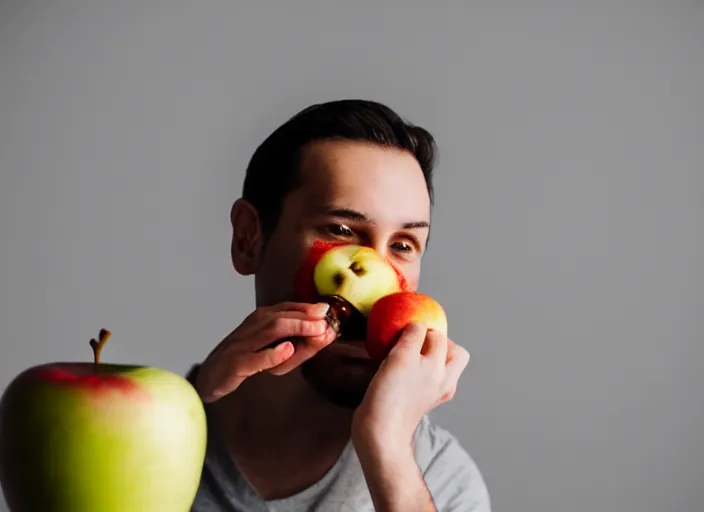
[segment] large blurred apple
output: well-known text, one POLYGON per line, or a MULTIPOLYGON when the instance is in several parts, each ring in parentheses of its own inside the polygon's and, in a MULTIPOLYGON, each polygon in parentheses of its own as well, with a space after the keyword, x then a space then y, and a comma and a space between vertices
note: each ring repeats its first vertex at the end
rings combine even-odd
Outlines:
POLYGON ((429 296, 416 291, 403 290, 383 297, 376 301, 371 309, 367 319, 367 330, 365 342, 367 351, 372 358, 378 360, 383 360, 388 354, 398 340, 403 330, 412 322, 419 322, 428 328, 440 331, 447 336, 448 330, 448 323, 445 310, 436 300, 429 296))
POLYGON ((0 406, 0 483, 11 512, 186 512, 190 510, 200 481, 206 446, 206 419, 202 402, 190 383, 177 374, 159 368, 99 363, 100 350, 111 333, 102 330, 99 342, 91 340, 95 355, 94 362, 56 363, 36 366, 19 374, 4 392, 0 406))

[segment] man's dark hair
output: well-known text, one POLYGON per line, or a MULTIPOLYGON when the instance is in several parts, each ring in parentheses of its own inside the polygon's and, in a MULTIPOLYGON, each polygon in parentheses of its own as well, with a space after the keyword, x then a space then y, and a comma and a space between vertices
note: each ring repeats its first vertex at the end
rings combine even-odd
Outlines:
POLYGON ((408 151, 416 158, 422 170, 427 185, 431 203, 433 203, 433 189, 432 176, 437 148, 433 136, 425 129, 408 123, 387 106, 377 102, 355 99, 347 99, 313 105, 301 111, 275 130, 255 151, 246 170, 242 197, 257 209, 264 232, 269 232, 274 229, 279 219, 285 197, 300 184, 299 165, 303 149, 312 142, 324 140, 346 140, 366 142, 408 151))

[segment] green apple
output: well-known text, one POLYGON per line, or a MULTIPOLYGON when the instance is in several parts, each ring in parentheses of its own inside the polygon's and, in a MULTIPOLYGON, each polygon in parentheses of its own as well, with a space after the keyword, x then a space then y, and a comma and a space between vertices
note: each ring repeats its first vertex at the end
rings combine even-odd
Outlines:
POLYGON ((375 301, 384 296, 401 290, 401 285, 398 272, 373 248, 352 244, 331 248, 322 256, 315 266, 313 273, 314 282, 318 292, 322 296, 332 296, 336 295, 344 298, 366 317, 375 301))
POLYGON ((204 406, 193 386, 180 375, 159 368, 99 363, 100 351, 111 334, 102 329, 99 343, 91 339, 95 362, 56 363, 35 366, 19 374, 4 392, 0 405, 0 483, 11 512, 189 512, 197 492, 205 456, 207 432, 204 406))

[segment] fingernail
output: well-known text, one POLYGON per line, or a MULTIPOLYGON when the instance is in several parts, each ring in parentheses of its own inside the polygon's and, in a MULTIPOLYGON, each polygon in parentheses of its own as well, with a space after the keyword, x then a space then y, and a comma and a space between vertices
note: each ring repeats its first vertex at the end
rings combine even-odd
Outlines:
POLYGON ((322 319, 317 321, 316 326, 318 326, 319 333, 318 336, 323 336, 327 332, 329 328, 329 324, 327 320, 326 319, 322 319))
POLYGON ((275 350, 284 354, 294 353, 294 346, 292 342, 288 341, 287 341, 277 346, 275 350))
POLYGON ((316 316, 324 316, 329 310, 330 309, 330 305, 326 303, 318 303, 314 311, 315 311, 316 316))

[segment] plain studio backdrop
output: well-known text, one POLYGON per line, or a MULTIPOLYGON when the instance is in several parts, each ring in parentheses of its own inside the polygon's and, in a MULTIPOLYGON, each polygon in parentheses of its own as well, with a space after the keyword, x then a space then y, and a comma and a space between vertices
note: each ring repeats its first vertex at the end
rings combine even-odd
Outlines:
POLYGON ((451 337, 473 354, 456 398, 431 416, 454 432, 474 457, 488 482, 495 511, 701 512, 704 508, 704 299, 702 293, 704 248, 704 6, 701 2, 379 2, 253 2, 19 1, 0 3, 0 389, 25 367, 48 361, 92 359, 88 342, 103 326, 114 332, 103 359, 157 365, 182 373, 201 359, 253 308, 253 280, 236 276, 229 259, 229 206, 240 194, 245 167, 257 144, 285 119, 312 103, 348 97, 380 100, 433 132, 441 148, 432 239, 420 288, 447 306, 451 337))

